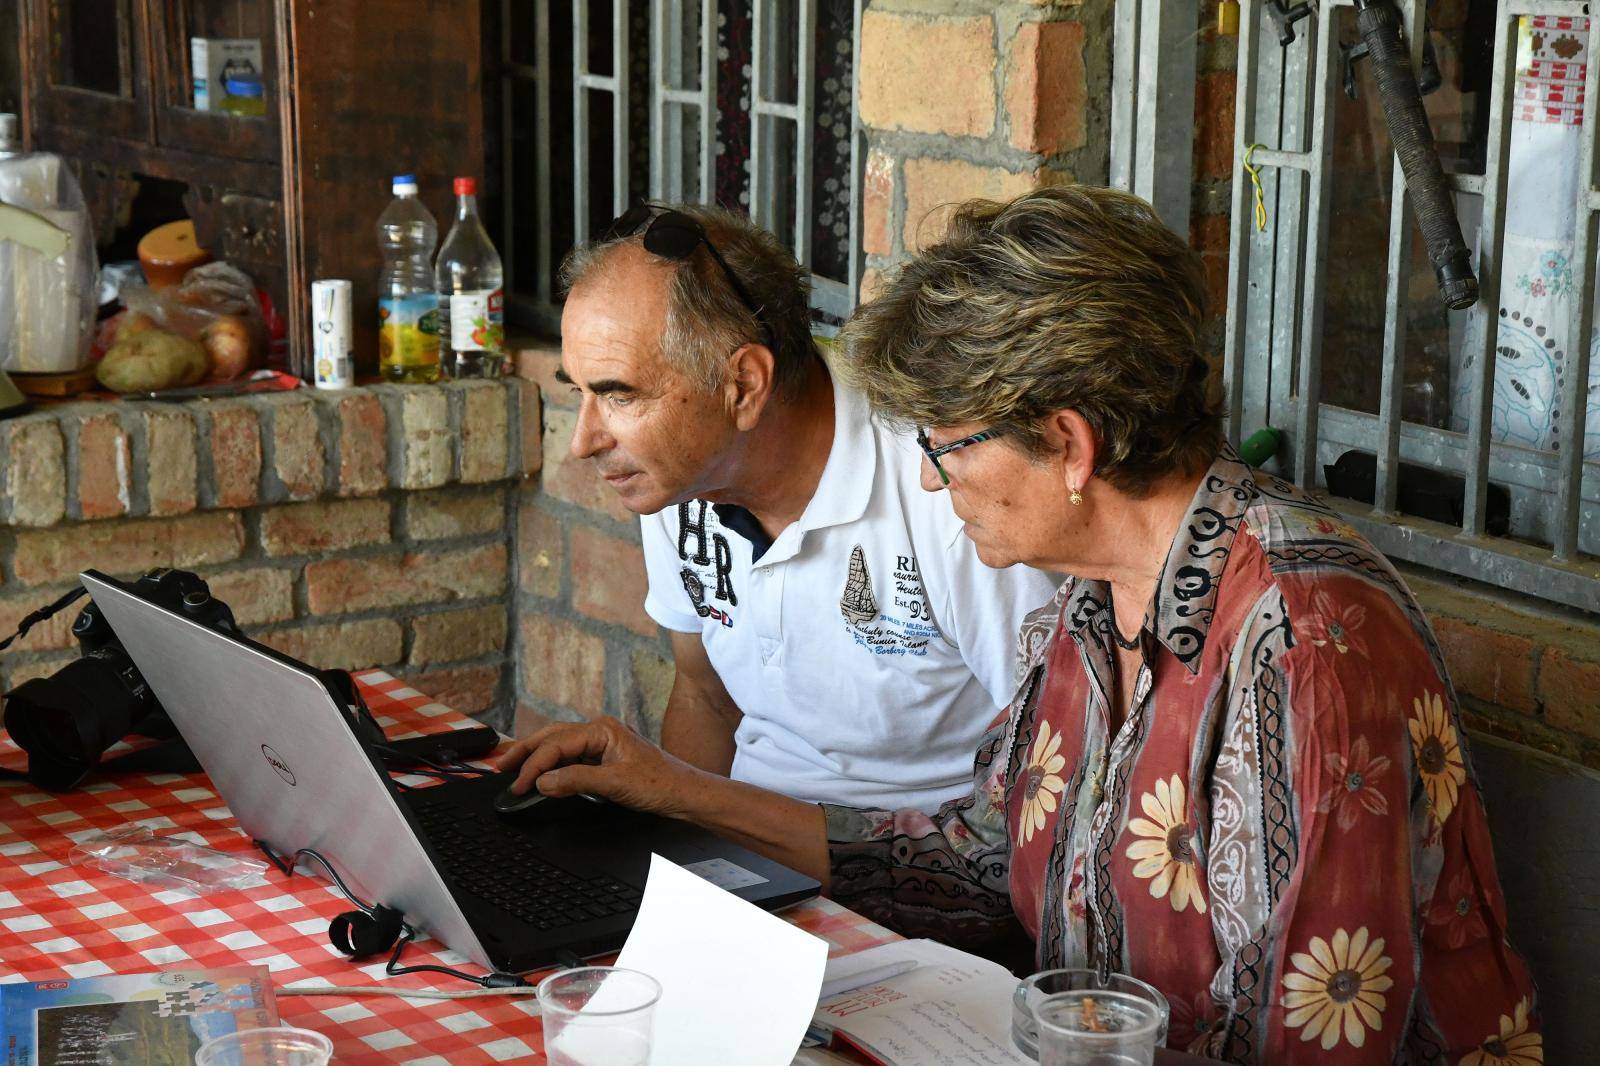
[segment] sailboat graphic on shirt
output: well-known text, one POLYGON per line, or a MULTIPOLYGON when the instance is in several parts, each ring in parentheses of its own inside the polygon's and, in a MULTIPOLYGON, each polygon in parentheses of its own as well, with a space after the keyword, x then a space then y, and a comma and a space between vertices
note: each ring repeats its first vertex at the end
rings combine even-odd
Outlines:
POLYGON ((841 612, 852 625, 861 626, 871 621, 879 615, 879 608, 872 590, 870 575, 866 564, 862 547, 858 544, 853 549, 850 559, 847 581, 840 602, 841 612))

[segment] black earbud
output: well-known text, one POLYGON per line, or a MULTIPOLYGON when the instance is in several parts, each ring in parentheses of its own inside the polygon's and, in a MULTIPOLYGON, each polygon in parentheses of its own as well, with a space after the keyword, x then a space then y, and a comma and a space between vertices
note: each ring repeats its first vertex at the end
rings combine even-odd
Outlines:
POLYGON ((329 941, 339 952, 354 959, 361 959, 382 953, 391 949, 401 935, 403 923, 403 913, 379 904, 370 912, 356 910, 343 913, 334 919, 329 928, 329 941))

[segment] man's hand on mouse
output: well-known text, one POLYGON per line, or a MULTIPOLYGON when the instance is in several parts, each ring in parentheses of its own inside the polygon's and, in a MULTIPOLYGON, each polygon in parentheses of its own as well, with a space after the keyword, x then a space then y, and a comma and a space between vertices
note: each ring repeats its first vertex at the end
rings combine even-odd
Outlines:
POLYGON ((552 724, 520 739, 495 760, 500 771, 520 770, 510 790, 521 795, 535 787, 546 796, 559 797, 587 794, 608 799, 634 809, 674 817, 685 814, 684 801, 702 773, 666 753, 614 718, 601 718, 589 722, 552 724))

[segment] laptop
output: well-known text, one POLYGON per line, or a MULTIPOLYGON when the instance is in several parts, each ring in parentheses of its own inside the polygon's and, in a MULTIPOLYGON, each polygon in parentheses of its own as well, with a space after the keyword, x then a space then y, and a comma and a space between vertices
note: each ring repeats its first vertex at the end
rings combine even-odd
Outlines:
POLYGON ((407 920, 480 966, 517 974, 617 950, 633 925, 653 851, 766 909, 777 910, 818 894, 817 882, 692 825, 580 797, 546 800, 524 815, 509 818, 493 812, 490 801, 510 780, 504 775, 456 779, 407 791, 398 789, 331 689, 311 667, 248 639, 231 637, 131 593, 124 584, 92 570, 80 575, 84 585, 246 833, 285 858, 306 847, 324 855, 360 898, 403 911, 407 920))

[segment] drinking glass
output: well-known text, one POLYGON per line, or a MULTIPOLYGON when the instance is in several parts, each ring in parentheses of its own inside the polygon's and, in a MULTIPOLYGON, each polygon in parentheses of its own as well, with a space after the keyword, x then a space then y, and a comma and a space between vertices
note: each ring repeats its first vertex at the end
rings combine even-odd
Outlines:
POLYGON ((1153 1066, 1160 1014, 1148 999, 1122 992, 1080 989, 1045 997, 1036 1007, 1041 1066, 1153 1066))
POLYGON ((208 1040, 196 1051, 195 1066, 239 1066, 244 1063, 253 1066, 326 1066, 332 1056, 332 1042, 325 1036, 314 1031, 293 1027, 282 1026, 237 1031, 208 1040))
POLYGON ((1114 973, 1102 980, 1097 970, 1088 968, 1044 970, 1020 982, 1013 996, 1012 1030, 1013 1042, 1020 1051, 1034 1059, 1039 1057, 1035 1007, 1049 996, 1073 990, 1110 991, 1125 993, 1149 1000, 1158 1011, 1160 1019, 1155 1046, 1165 1046, 1170 1010, 1166 997, 1150 984, 1127 975, 1114 973))
POLYGON ((612 967, 584 967, 556 972, 539 983, 537 994, 542 1014, 545 1052, 550 1066, 645 1066, 650 1056, 654 1009, 661 995, 661 986, 655 979, 639 971, 612 967))

